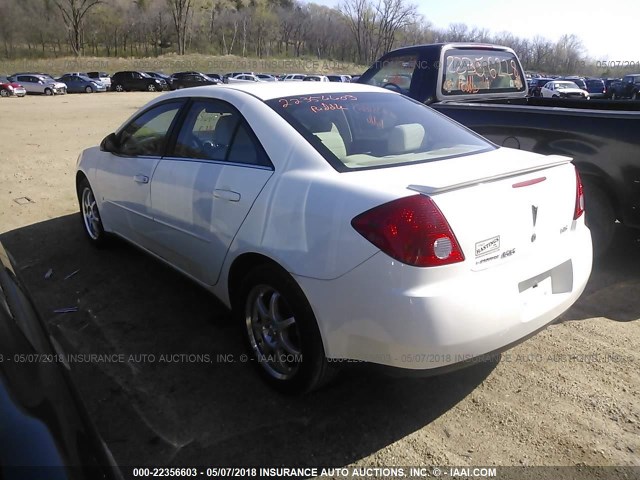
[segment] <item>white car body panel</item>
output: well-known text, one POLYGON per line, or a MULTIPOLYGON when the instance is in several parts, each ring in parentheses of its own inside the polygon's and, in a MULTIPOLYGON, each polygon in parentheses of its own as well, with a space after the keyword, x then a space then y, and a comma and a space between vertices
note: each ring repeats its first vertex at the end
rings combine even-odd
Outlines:
POLYGON ((158 157, 121 157, 101 152, 100 159, 96 166, 95 183, 99 186, 95 195, 100 195, 99 203, 102 215, 106 221, 105 228, 116 232, 125 238, 143 247, 148 248, 152 239, 148 238, 153 229, 153 219, 151 210, 150 181, 154 171, 160 160, 158 157), (143 183, 141 178, 146 176, 147 182, 143 183))
POLYGON ((295 129, 261 100, 286 96, 330 92, 378 92, 389 96, 397 93, 358 84, 303 82, 285 85, 273 81, 256 87, 244 84, 196 88, 168 93, 148 103, 148 107, 166 99, 197 96, 217 98, 230 102, 243 114, 273 163, 273 169, 216 162, 142 158, 127 167, 111 160, 117 157, 96 148, 84 150, 77 167, 87 176, 96 194, 105 230, 119 233, 196 280, 230 306, 228 278, 234 261, 245 253, 267 256, 288 271, 304 291, 317 319, 327 357, 370 361, 410 369, 429 369, 450 365, 506 346, 539 330, 571 306, 583 291, 591 270, 591 238, 582 216, 573 221, 576 178, 570 159, 502 148, 440 161, 339 173, 295 129), (428 193, 445 215, 465 255, 465 261, 440 267, 418 268, 394 260, 359 234, 349 223, 355 216, 376 206, 417 192, 428 193), (132 177, 143 170, 150 173, 150 189, 133 188, 132 177), (535 181, 520 188, 517 183, 535 181))
POLYGON ((204 284, 214 285, 217 281, 227 251, 236 233, 261 190, 274 172, 270 169, 234 165, 221 162, 201 162, 166 158, 161 160, 154 173, 151 187, 152 209, 154 221, 153 248, 165 259, 204 284))

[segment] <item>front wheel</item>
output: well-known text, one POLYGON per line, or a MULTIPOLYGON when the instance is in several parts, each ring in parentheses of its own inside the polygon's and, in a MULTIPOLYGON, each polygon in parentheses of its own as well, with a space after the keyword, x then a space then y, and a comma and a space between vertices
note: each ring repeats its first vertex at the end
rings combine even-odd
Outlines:
POLYGON ((53 93, 52 89, 48 88, 45 88, 44 93, 45 95, 49 96, 53 95, 53 93))
POLYGON ((1 89, 0 92, 0 96, 3 97, 7 97, 9 96, 9 92, 7 90, 3 89, 1 89))
POLYGON ((120 84, 116 84, 114 88, 116 92, 124 92, 124 86, 120 84))
POLYGON ((94 245, 100 247, 104 246, 107 241, 106 233, 104 230, 97 204, 94 194, 87 179, 83 178, 79 183, 77 193, 84 230, 89 241, 94 245))
POLYGON ((147 88, 148 91, 151 92, 155 92, 157 90, 155 86, 156 85, 150 84, 149 84, 147 88))
POLYGON ((329 365, 326 359, 319 329, 313 312, 302 290, 288 273, 272 265, 263 265, 255 268, 243 279, 233 308, 239 319, 250 355, 263 379, 274 388, 284 393, 297 394, 309 392, 322 386, 329 378, 329 365))
POLYGON ((599 257, 607 251, 611 244, 613 239, 616 216, 613 206, 609 197, 604 190, 593 182, 586 181, 583 183, 585 202, 585 221, 591 232, 593 246, 594 256, 599 257))
POLYGON ((612 92, 611 95, 611 100, 616 100, 618 98, 615 92, 612 92))
POLYGON ((88 86, 85 88, 85 92, 88 93, 93 93, 93 88, 90 86, 88 86))

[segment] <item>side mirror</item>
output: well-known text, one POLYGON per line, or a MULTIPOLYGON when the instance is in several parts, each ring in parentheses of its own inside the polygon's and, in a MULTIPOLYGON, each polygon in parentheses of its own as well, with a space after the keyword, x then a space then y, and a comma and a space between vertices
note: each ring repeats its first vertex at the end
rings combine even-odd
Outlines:
POLYGON ((114 132, 105 137, 102 141, 100 145, 101 152, 102 151, 114 153, 118 152, 119 148, 119 143, 118 138, 114 132))

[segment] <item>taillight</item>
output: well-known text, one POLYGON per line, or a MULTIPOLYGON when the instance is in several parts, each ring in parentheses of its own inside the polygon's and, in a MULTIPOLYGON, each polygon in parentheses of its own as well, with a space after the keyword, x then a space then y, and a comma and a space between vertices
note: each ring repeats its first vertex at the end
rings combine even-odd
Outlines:
POLYGON ((576 193, 574 213, 574 220, 578 219, 584 212, 585 210, 583 185, 579 174, 576 169, 576 193))
POLYGON ((430 197, 420 194, 395 200, 371 209, 359 215, 352 220, 351 224, 356 231, 389 256, 406 264, 419 267, 430 267, 450 264, 463 261, 465 257, 452 230, 443 214, 430 197))

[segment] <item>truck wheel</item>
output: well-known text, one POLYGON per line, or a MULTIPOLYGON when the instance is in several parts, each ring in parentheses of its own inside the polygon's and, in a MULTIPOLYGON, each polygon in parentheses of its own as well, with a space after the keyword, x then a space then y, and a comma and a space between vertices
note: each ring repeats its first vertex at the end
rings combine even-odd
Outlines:
POLYGON ((593 246, 594 256, 599 257, 607 251, 613 239, 616 216, 610 199, 603 189, 592 182, 586 181, 583 183, 585 199, 585 221, 591 232, 593 246))

